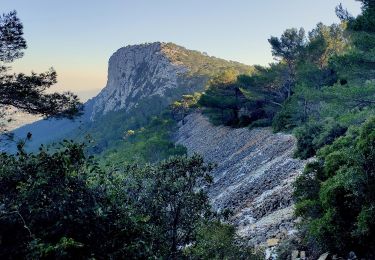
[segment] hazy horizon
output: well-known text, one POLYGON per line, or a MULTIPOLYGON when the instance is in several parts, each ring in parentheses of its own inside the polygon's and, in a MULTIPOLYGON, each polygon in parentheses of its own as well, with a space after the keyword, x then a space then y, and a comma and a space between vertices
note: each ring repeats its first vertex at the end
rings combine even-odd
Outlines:
MULTIPOLYGON (((190 49, 206 52, 210 55, 251 65, 256 64, 265 65, 273 61, 267 40, 271 35, 278 36, 286 29, 293 27, 304 27, 307 32, 319 22, 330 24, 338 21, 333 10, 339 4, 340 0, 326 0, 308 1, 292 0, 280 2, 276 0, 258 1, 248 1, 242 0, 235 4, 223 1, 208 1, 202 2, 195 0, 183 3, 167 0, 158 2, 150 1, 123 1, 115 0, 104 3, 100 1, 77 1, 52 2, 44 0, 32 3, 25 0, 3 0, 0 4, 2 12, 16 10, 24 26, 25 37, 28 43, 28 47, 23 58, 13 64, 14 71, 28 73, 32 71, 42 72, 54 67, 58 74, 58 84, 52 88, 58 91, 70 90, 78 94, 85 101, 100 91, 106 85, 107 69, 107 62, 112 53, 124 46, 156 41, 172 42, 190 49)), ((354 16, 360 12, 360 4, 353 0, 343 0, 343 4, 354 16)))

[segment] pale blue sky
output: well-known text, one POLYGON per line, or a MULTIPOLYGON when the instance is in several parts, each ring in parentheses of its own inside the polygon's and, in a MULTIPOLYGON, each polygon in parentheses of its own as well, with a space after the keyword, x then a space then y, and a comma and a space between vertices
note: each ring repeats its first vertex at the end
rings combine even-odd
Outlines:
POLYGON ((271 35, 278 36, 288 27, 304 27, 308 32, 320 21, 326 24, 338 22, 333 9, 341 2, 352 14, 357 15, 360 11, 360 4, 353 0, 236 0, 229 1, 219 0, 68 0, 61 1, 53 0, 0 0, 0 11, 5 12, 15 9, 24 24, 25 35, 29 46, 25 53, 25 57, 14 64, 15 70, 26 72, 34 71, 41 72, 53 66, 59 74, 56 90, 67 89, 80 92, 82 96, 104 86, 106 81, 108 59, 113 52, 125 45, 156 41, 173 42, 191 49, 204 51, 211 55, 250 64, 267 64, 272 61, 270 50, 267 40, 271 35))

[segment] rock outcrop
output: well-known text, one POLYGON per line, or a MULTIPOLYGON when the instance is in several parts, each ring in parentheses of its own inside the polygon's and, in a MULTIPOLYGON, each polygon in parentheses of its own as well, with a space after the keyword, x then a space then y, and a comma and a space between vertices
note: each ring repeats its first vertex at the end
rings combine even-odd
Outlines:
MULTIPOLYGON (((228 61, 206 55, 197 51, 188 50, 172 43, 164 43, 156 42, 147 44, 133 45, 118 49, 109 59, 107 84, 103 89, 92 101, 92 110, 91 119, 105 114, 111 111, 123 110, 125 113, 136 107, 141 103, 156 97, 159 98, 158 102, 165 106, 180 98, 182 94, 186 94, 203 89, 207 81, 211 75, 228 68, 233 68, 240 72, 251 71, 252 67, 235 62, 228 61)), ((158 106, 153 101, 152 106, 158 106)))
POLYGON ((209 196, 215 209, 221 211, 228 209, 234 213, 230 221, 237 226, 238 234, 247 238, 252 245, 259 245, 271 241, 283 240, 294 232, 295 220, 293 216, 292 183, 302 171, 306 162, 292 158, 296 142, 295 138, 291 135, 281 134, 274 134, 270 129, 262 128, 250 130, 246 128, 237 129, 221 126, 212 126, 206 118, 197 112, 186 117, 185 124, 181 125, 175 137, 177 143, 186 146, 189 154, 197 153, 202 155, 206 161, 218 164, 213 173, 214 181, 209 190, 209 196))
POLYGON ((173 89, 178 87, 179 77, 188 71, 184 65, 176 65, 170 62, 168 58, 162 51, 162 47, 161 43, 152 43, 150 44, 130 46, 121 48, 114 53, 109 60, 107 85, 99 94, 95 99, 93 110, 94 115, 98 113, 104 114, 108 112, 123 109, 127 111, 136 106, 138 101, 144 98, 148 98, 156 95, 163 96, 168 89, 173 89))

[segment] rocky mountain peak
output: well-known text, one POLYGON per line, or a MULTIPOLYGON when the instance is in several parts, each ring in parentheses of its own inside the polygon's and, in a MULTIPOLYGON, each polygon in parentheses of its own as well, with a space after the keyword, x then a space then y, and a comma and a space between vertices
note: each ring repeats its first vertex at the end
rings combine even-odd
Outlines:
POLYGON ((136 106, 139 101, 144 98, 156 95, 163 95, 167 89, 172 89, 177 87, 177 83, 178 75, 188 71, 185 67, 173 64, 161 51, 161 43, 158 42, 154 43, 128 46, 121 48, 112 55, 109 60, 108 73, 108 77, 106 86, 95 99, 93 107, 93 113, 92 117, 112 111, 123 109, 127 111, 136 106))
POLYGON ((165 105, 181 95, 203 89, 210 75, 229 68, 235 69, 242 73, 250 71, 251 67, 246 65, 209 56, 197 51, 192 51, 172 43, 166 43, 157 42, 130 46, 118 49, 109 59, 108 74, 107 84, 103 90, 92 101, 92 113, 90 117, 92 119, 98 116, 103 115, 111 111, 125 110, 127 112, 136 107, 142 102, 159 97, 158 103, 165 105))

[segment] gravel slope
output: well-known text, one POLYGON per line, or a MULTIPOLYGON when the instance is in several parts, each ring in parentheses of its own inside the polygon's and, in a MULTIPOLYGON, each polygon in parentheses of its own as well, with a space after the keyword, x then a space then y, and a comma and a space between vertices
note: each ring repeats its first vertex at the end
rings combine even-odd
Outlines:
POLYGON ((295 220, 293 216, 292 183, 302 171, 307 162, 292 158, 296 143, 295 139, 292 135, 280 134, 274 134, 269 128, 262 128, 250 130, 246 128, 237 129, 221 126, 212 126, 205 117, 198 113, 187 116, 185 124, 181 124, 175 137, 176 143, 186 146, 189 154, 197 153, 202 155, 207 162, 213 162, 218 165, 213 172, 214 182, 209 189, 209 193, 213 207, 217 210, 230 209, 234 214, 231 220, 238 228, 238 234, 249 239, 250 244, 258 245, 266 243, 270 239, 284 239, 294 233, 295 220))

